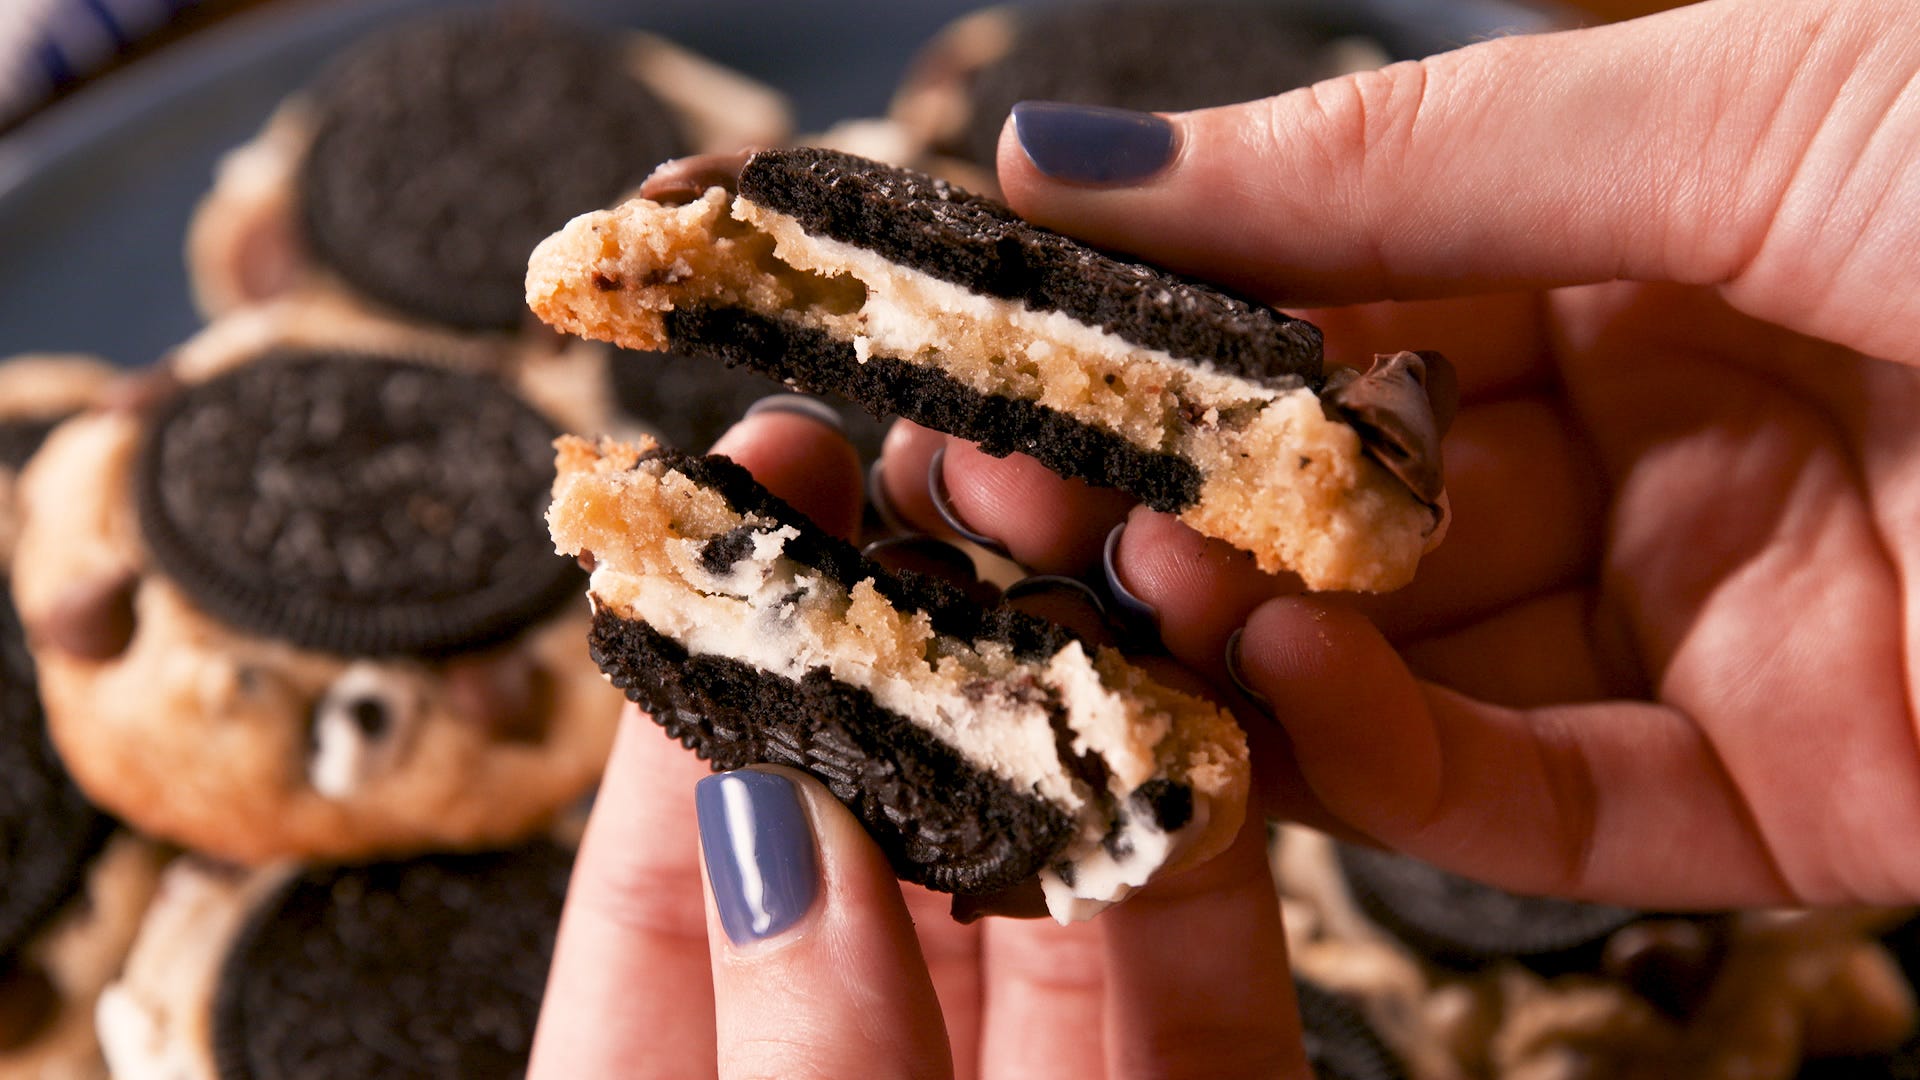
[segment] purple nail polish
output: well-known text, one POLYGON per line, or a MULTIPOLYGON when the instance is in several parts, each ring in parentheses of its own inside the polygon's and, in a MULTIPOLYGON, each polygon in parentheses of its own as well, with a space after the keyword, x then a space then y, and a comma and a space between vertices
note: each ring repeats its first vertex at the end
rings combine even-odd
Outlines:
POLYGON ((819 399, 806 394, 785 393, 767 396, 756 401, 746 409, 743 418, 769 413, 787 413, 807 417, 844 434, 846 425, 836 409, 819 399))
POLYGON ((901 518, 888 496, 885 484, 884 459, 876 458, 869 468, 866 487, 868 500, 883 527, 891 534, 913 534, 916 530, 901 518))
POLYGON ((1118 186, 1143 180, 1165 168, 1174 156, 1176 137, 1172 124, 1158 115, 1122 109, 1044 101, 1027 101, 1016 104, 1011 111, 1016 135, 1023 152, 1040 172, 1054 179, 1091 185, 1118 186))
POLYGON ((952 504, 944 478, 944 456, 947 449, 943 446, 935 452, 930 460, 928 470, 928 486, 930 501, 943 522, 956 534, 1000 556, 1010 558, 1010 553, 998 540, 972 529, 961 520, 952 504))
POLYGON ((792 927, 808 912, 817 894, 819 873, 813 834, 798 790, 789 779, 776 773, 744 769, 703 778, 695 788, 696 814, 705 864, 718 915, 728 937, 736 946, 772 938, 792 927))
POLYGON ((1103 545, 1102 563, 1106 587, 1117 608, 1127 617, 1143 621, 1150 626, 1157 627, 1159 615, 1155 608, 1128 590, 1120 578, 1115 565, 1117 550, 1126 526, 1126 522, 1120 522, 1109 532, 1103 545))

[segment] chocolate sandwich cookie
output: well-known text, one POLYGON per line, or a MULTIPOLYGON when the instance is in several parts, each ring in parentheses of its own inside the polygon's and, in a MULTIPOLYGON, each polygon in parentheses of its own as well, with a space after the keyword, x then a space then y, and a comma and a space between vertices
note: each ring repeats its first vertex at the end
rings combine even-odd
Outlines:
POLYGON ((1599 969, 1599 951, 1610 936, 1642 916, 1638 910, 1548 897, 1522 896, 1450 873, 1404 855, 1355 845, 1338 845, 1338 864, 1354 902, 1368 917, 1430 961, 1455 968, 1474 969, 1501 960, 1518 960, 1544 972, 1599 969))
POLYGON ((1404 1080, 1407 1074, 1404 1065, 1380 1039, 1361 1012, 1337 995, 1297 976, 1293 981, 1301 1017, 1305 1048, 1309 1064, 1321 1080, 1404 1080))
POLYGON ((709 158, 673 163, 652 176, 635 201, 575 220, 535 250, 526 291, 535 313, 562 330, 639 349, 668 350, 751 366, 801 388, 834 390, 868 407, 974 440, 990 453, 1025 452, 1062 474, 1118 488, 1254 555, 1262 569, 1296 571, 1310 588, 1384 590, 1404 584, 1445 520, 1439 441, 1452 412, 1452 371, 1437 354, 1408 352, 1380 358, 1371 372, 1323 372, 1319 333, 1312 325, 1153 268, 1106 255, 1018 219, 1006 207, 922 175, 825 150, 758 151, 743 162, 709 158))
POLYGON ((591 786, 610 742, 619 702, 578 646, 586 624, 577 567, 553 554, 541 524, 558 426, 488 371, 408 357, 287 345, 215 359, 199 340, 110 405, 69 421, 51 439, 25 475, 17 599, 39 665, 50 730, 77 782, 98 803, 147 833, 243 863, 281 857, 338 858, 510 842, 536 828, 591 786))
POLYGON ((514 331, 525 321, 519 288, 527 254, 539 239, 573 215, 605 204, 638 183, 655 164, 682 154, 780 139, 787 132, 786 107, 774 93, 652 36, 591 30, 527 12, 461 12, 411 22, 370 37, 342 54, 276 116, 262 136, 230 157, 189 231, 189 264, 203 309, 214 314, 293 289, 341 289, 401 315, 471 331, 514 331))
MULTIPOLYGON (((608 367, 613 398, 626 414, 667 445, 699 451, 709 447, 756 402, 780 391, 780 386, 752 370, 719 367, 709 360, 666 353, 616 353, 608 367)), ((888 423, 835 395, 824 395, 822 399, 834 410, 848 437, 864 460, 877 459, 888 423)))
POLYGON ((1152 111, 1183 111, 1261 99, 1365 65, 1380 66, 1387 58, 1376 47, 1368 49, 1346 29, 1297 5, 1159 0, 1110 1, 1043 7, 996 6, 972 14, 952 24, 918 53, 895 97, 889 114, 933 152, 957 158, 992 172, 1000 129, 1013 106, 1020 101, 1044 100, 1152 111))
POLYGON ((1191 864, 1225 849, 1242 819, 1248 780, 1244 737, 1230 717, 1209 702, 1158 686, 1110 649, 1090 649, 1064 628, 1004 607, 980 607, 954 585, 908 571, 894 573, 817 528, 724 458, 569 438, 561 441, 560 474, 548 520, 557 546, 591 563, 592 652, 604 671, 674 737, 724 771, 760 761, 792 765, 819 777, 865 823, 902 877, 945 891, 980 896, 1040 881, 1048 908, 1061 922, 1086 917, 1168 868, 1191 864))
POLYGON ((570 847, 540 839, 508 850, 481 854, 440 854, 360 866, 245 871, 189 855, 170 867, 121 978, 104 994, 99 1012, 102 1043, 116 1075, 242 1080, 265 1077, 519 1077, 525 1070, 573 858, 570 847))

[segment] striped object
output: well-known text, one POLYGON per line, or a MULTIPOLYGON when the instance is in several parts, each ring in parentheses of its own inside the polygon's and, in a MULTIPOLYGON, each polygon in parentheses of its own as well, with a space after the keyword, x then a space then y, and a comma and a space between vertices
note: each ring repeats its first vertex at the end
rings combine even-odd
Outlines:
POLYGON ((0 3, 0 129, 14 123, 47 98, 107 64, 133 44, 202 0, 5 0, 0 3))

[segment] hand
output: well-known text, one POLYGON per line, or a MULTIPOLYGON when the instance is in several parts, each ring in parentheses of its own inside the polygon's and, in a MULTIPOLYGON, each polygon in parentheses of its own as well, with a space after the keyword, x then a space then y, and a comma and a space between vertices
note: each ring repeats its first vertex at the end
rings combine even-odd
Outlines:
MULTIPOLYGON (((1262 822, 1256 814, 1230 851, 1198 868, 1156 883, 1091 922, 1063 928, 1048 921, 989 920, 964 926, 948 916, 949 897, 901 885, 853 817, 818 784, 786 769, 753 769, 716 776, 636 710, 628 710, 579 852, 529 1071, 538 1078, 622 1076, 1307 1076, 1262 822), (758 828, 728 830, 727 801, 751 804, 758 828), (729 870, 745 858, 756 867, 756 888, 729 886, 729 870)), ((761 411, 738 425, 714 447, 748 467, 766 485, 828 529, 851 536, 862 501, 857 461, 845 439, 817 419, 795 412, 761 411)))
MULTIPOLYGON (((1357 304, 1311 312, 1338 363, 1405 348, 1439 348, 1459 367, 1465 404, 1445 446, 1453 531, 1407 591, 1382 599, 1310 598, 1169 520, 1050 476, 1031 462, 948 445, 941 472, 956 516, 1041 570, 1085 571, 1118 521, 1114 575, 1152 609, 1171 653, 1202 674, 1225 681, 1231 640, 1239 677, 1278 717, 1256 746, 1257 780, 1280 811, 1512 888, 1649 906, 1912 901, 1920 897, 1920 768, 1914 686, 1920 685, 1920 345, 1920 40, 1910 5, 1884 0, 1718 0, 1631 23, 1549 36, 1500 40, 1246 105, 1171 117, 1170 159, 1114 165, 1097 118, 1029 116, 1002 137, 1000 179, 1013 206, 1042 224, 1288 305, 1357 304)), ((886 495, 904 517, 937 523, 920 478, 943 437, 902 429, 885 457, 886 495)))

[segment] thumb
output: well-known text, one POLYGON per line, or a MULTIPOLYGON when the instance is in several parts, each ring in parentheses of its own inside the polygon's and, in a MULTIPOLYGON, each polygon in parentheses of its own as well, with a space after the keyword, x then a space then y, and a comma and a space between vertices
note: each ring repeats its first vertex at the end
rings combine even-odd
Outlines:
POLYGON ((1585 30, 1493 40, 1427 59, 1351 75, 1261 101, 1165 117, 1023 102, 1002 137, 998 168, 1008 200, 1026 217, 1083 239, 1289 304, 1338 303, 1625 279, 1723 285, 1746 312, 1881 355, 1898 355, 1892 328, 1920 316, 1914 271, 1901 254, 1920 246, 1920 214, 1912 204, 1920 161, 1910 150, 1920 108, 1909 88, 1920 67, 1920 38, 1895 0, 1836 5, 1827 0, 1713 0, 1653 17, 1585 30))

